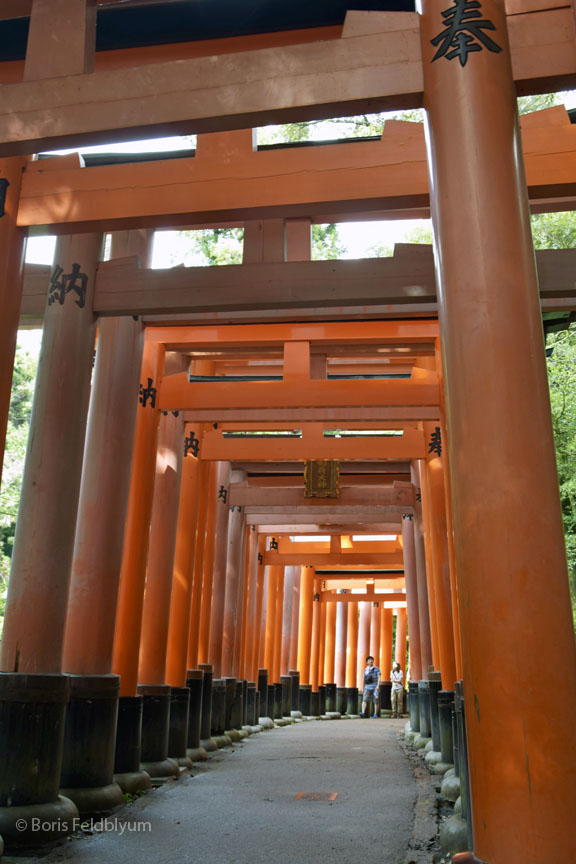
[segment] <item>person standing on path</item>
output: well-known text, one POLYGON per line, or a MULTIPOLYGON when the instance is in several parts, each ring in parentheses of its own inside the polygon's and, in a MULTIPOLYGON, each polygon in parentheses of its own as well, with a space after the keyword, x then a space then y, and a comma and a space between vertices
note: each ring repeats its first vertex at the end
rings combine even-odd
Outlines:
POLYGON ((371 655, 366 658, 366 664, 363 674, 363 678, 360 688, 363 693, 362 709, 361 718, 366 717, 366 713, 368 701, 372 698, 374 710, 373 717, 378 717, 379 690, 381 675, 380 669, 374 665, 374 659, 371 655))
POLYGON ((391 699, 392 707, 392 717, 396 718, 401 716, 403 712, 403 697, 404 693, 403 678, 403 674, 400 665, 397 661, 393 663, 393 667, 390 674, 390 678, 392 683, 391 699))

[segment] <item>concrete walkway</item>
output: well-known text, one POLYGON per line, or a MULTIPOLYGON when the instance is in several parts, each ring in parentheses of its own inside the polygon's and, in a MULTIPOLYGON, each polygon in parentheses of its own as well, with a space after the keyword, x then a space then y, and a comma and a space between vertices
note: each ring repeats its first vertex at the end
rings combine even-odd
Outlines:
POLYGON ((220 751, 207 763, 198 767, 195 776, 166 785, 124 808, 117 817, 110 819, 110 831, 75 837, 42 860, 49 864, 71 860, 78 864, 135 864, 141 862, 193 862, 197 864, 325 864, 403 864, 412 829, 417 790, 411 765, 399 748, 397 737, 405 721, 379 720, 348 720, 327 722, 311 721, 255 735, 232 750, 220 751), (334 801, 294 800, 299 793, 338 793, 334 801))

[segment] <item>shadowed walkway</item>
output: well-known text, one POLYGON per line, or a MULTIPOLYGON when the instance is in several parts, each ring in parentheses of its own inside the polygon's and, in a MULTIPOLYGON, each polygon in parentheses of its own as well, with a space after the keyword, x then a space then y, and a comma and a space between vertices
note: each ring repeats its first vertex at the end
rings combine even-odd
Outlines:
POLYGON ((72 861, 82 864, 105 861, 111 864, 148 860, 154 862, 209 862, 213 864, 346 864, 359 860, 365 864, 402 864, 410 836, 417 791, 410 765, 398 747, 397 734, 405 721, 353 721, 307 722, 255 736, 233 750, 221 751, 192 777, 148 794, 122 811, 115 831, 76 838, 52 852, 45 862, 72 861), (293 800, 300 793, 338 793, 334 802, 293 800), (136 825, 149 822, 150 829, 137 832, 136 825))

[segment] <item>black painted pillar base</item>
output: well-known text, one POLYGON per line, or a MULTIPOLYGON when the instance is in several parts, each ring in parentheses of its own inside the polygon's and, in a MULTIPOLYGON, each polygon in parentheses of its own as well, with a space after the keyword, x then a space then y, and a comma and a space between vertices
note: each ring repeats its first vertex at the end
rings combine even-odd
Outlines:
POLYGON ((70 700, 67 706, 61 776, 61 794, 73 801, 81 815, 97 817, 107 815, 124 803, 122 789, 113 779, 120 676, 110 675, 70 675, 70 700))
POLYGON ((318 689, 319 695, 319 713, 321 717, 326 714, 326 685, 320 685, 318 689))
POLYGON ((169 758, 173 759, 182 768, 192 769, 192 762, 187 753, 190 692, 188 687, 171 687, 170 708, 168 750, 169 758))
POLYGON ((226 685, 224 679, 214 679, 212 682, 212 713, 211 711, 212 723, 211 734, 213 738, 217 738, 223 736, 225 731, 226 717, 226 685))
POLYGON ((429 681, 430 707, 430 715, 432 738, 433 743, 432 748, 435 752, 441 752, 440 726, 438 708, 438 695, 442 688, 442 686, 439 673, 435 673, 439 678, 429 681))
POLYGON ((323 686, 325 686, 326 697, 325 704, 325 708, 327 712, 337 712, 336 687, 336 683, 327 683, 323 686))
POLYGON ((420 736, 423 738, 431 738, 432 731, 430 715, 430 696, 429 681, 423 680, 418 682, 419 700, 420 730, 420 736))
POLYGON ((225 731, 232 730, 233 726, 233 720, 232 716, 234 703, 236 698, 236 677, 226 677, 222 679, 225 685, 225 731))
POLYGON ((141 695, 131 697, 120 697, 118 703, 118 715, 116 737, 114 771, 114 780, 120 787, 124 793, 135 794, 151 788, 150 774, 140 768, 141 756, 141 739, 143 700, 141 695))
POLYGON ((319 696, 319 691, 312 691, 310 695, 310 715, 314 717, 320 717, 319 696))
POLYGON ((282 716, 286 718, 290 718, 291 704, 291 700, 292 676, 288 675, 286 676, 281 676, 282 696, 282 716))
POLYGON ((358 711, 358 687, 346 687, 347 696, 346 713, 349 715, 357 716, 359 712, 358 711))
POLYGON ((452 726, 452 716, 454 709, 454 691, 449 691, 441 690, 438 694, 438 712, 440 731, 440 739, 442 758, 442 762, 446 764, 450 764, 454 762, 454 746, 452 726))
POLYGON ((346 714, 347 706, 347 687, 336 687, 336 711, 342 715, 346 714))
POLYGON ((419 700, 418 685, 417 682, 409 682, 408 699, 408 708, 410 720, 410 727, 413 732, 420 732, 419 700))
POLYGON ((234 694, 234 699, 232 704, 231 721, 231 728, 235 730, 241 731, 244 724, 244 680, 236 680, 234 694))
POLYGON ((207 753, 217 751, 218 747, 211 737, 212 692, 213 672, 213 668, 211 664, 198 664, 198 668, 203 672, 202 703, 202 711, 200 729, 200 745, 207 753))
POLYGON ((299 692, 300 700, 300 705, 299 710, 302 712, 303 716, 310 716, 311 710, 311 685, 305 684, 300 684, 299 692))
POLYGON ((267 684, 266 716, 271 719, 275 718, 274 717, 274 708, 275 692, 275 688, 273 684, 267 684))
POLYGON ((289 670, 289 676, 291 679, 290 706, 290 711, 300 711, 300 674, 298 670, 289 670))
POLYGON ((259 716, 264 717, 269 716, 267 715, 268 707, 268 669, 258 669, 258 676, 257 687, 260 697, 259 712, 259 716))
POLYGON ((208 757, 206 749, 201 745, 200 740, 203 705, 203 698, 204 674, 202 670, 196 669, 187 671, 186 685, 190 691, 189 706, 188 730, 186 746, 186 754, 192 762, 199 761, 206 761, 208 757))
POLYGON ((69 799, 59 796, 59 783, 61 767, 67 702, 69 698, 69 677, 64 675, 29 675, 14 673, 0 673, 0 817, 0 833, 8 849, 37 846, 59 839, 74 830, 79 815, 75 804, 69 799), (16 826, 22 824, 19 820, 25 820, 26 828, 20 831, 16 826))
POLYGON ((274 689, 274 697, 273 714, 272 716, 274 720, 283 719, 283 687, 282 683, 278 682, 273 685, 274 689))
POLYGON ((381 681, 380 686, 380 706, 381 712, 387 711, 391 712, 392 708, 391 699, 391 695, 392 685, 390 681, 381 681))
POLYGON ((154 780, 162 780, 171 777, 179 777, 180 770, 177 762, 168 757, 171 688, 167 685, 138 685, 138 693, 143 696, 142 736, 141 743, 141 766, 150 776, 154 780))
POLYGON ((253 682, 247 682, 247 725, 254 726, 258 725, 258 713, 257 709, 258 699, 257 701, 258 692, 256 688, 256 684, 253 682))

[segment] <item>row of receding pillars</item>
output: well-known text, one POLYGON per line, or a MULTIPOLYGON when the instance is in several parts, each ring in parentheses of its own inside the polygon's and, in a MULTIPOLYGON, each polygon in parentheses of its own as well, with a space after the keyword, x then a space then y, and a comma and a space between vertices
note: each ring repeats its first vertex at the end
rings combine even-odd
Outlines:
MULTIPOLYGON (((0 744, 7 767, 0 780, 0 831, 10 843, 43 842, 46 834, 18 832, 14 825, 23 811, 58 816, 60 827, 77 812, 105 812, 122 800, 122 793, 150 783, 149 777, 175 775, 200 753, 200 737, 278 711, 269 703, 259 706, 255 686, 281 684, 282 673, 298 672, 306 713, 320 713, 320 685, 329 684, 355 692, 367 653, 378 655, 386 680, 392 652, 392 610, 354 602, 314 602, 320 586, 312 568, 263 567, 265 536, 247 528, 241 508, 228 506, 228 486, 233 478, 230 463, 204 463, 185 447, 185 436, 202 428, 184 424, 182 414, 158 412, 154 387, 164 372, 179 371, 181 360, 156 342, 144 342, 142 322, 129 318, 100 320, 94 362, 95 327, 90 297, 103 241, 99 234, 59 238, 54 261, 63 274, 83 273, 84 282, 64 283, 51 276, 2 641, 0 688, 0 744), (239 681, 241 711, 232 718, 231 687, 239 681), (227 695, 223 714, 218 700, 223 681, 227 695), (198 696, 205 687, 203 731, 198 696), (299 581, 299 604, 294 604, 294 588, 299 581), (217 684, 210 698, 212 668, 217 684), (208 710, 216 706, 211 730, 208 710)), ((442 574, 436 563, 432 537, 448 560, 444 497, 434 501, 436 469, 439 487, 443 484, 441 460, 438 455, 421 466, 428 483, 423 492, 425 506, 403 520, 413 676, 419 678, 432 662, 443 663, 441 627, 451 608, 441 609, 442 574), (439 578, 429 622, 425 558, 439 578), (441 508, 442 543, 431 524, 439 500, 441 508)), ((112 257, 147 252, 143 234, 132 232, 113 235, 112 257)), ((406 657, 406 610, 398 610, 397 659, 406 657)), ((451 622, 446 641, 454 668, 455 649, 451 622)), ((346 705, 356 711, 357 697, 346 705)))

